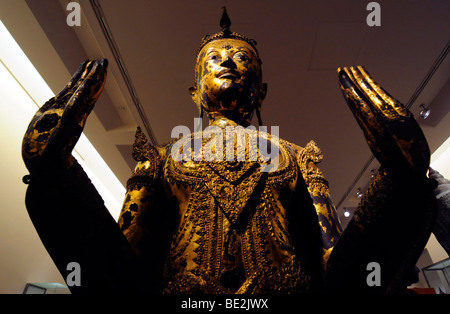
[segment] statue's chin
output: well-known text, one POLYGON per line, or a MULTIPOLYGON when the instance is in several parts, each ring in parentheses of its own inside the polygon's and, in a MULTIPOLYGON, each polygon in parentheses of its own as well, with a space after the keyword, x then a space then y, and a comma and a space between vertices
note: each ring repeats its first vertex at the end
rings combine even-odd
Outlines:
POLYGON ((247 94, 242 92, 242 86, 235 84, 233 85, 227 85, 229 88, 212 91, 203 94, 203 107, 204 111, 208 113, 217 112, 223 112, 227 116, 233 117, 233 120, 238 119, 244 115, 244 112, 253 111, 254 109, 254 99, 247 94))

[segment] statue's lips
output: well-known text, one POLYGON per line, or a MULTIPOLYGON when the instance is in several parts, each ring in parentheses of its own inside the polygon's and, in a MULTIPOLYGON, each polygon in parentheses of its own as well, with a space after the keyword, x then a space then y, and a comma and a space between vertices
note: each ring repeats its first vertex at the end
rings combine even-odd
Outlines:
POLYGON ((220 79, 235 79, 241 76, 239 74, 237 71, 233 70, 223 70, 221 71, 220 71, 217 77, 220 79))

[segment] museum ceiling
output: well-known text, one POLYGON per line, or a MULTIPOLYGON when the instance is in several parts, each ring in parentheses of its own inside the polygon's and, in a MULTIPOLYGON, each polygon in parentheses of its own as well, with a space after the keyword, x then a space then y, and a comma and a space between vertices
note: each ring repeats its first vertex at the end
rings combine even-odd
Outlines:
POLYGON ((171 139, 171 131, 175 126, 184 125, 193 130, 198 112, 188 93, 188 88, 193 85, 193 70, 196 50, 203 36, 218 32, 221 7, 225 4, 232 21, 231 29, 255 39, 263 64, 263 79, 268 85, 268 93, 262 107, 262 121, 268 126, 279 126, 280 137, 302 146, 314 139, 326 156, 320 166, 330 183, 331 194, 341 216, 345 207, 352 209, 357 203, 356 190, 365 188, 370 180, 371 170, 376 170, 378 166, 366 144, 363 135, 346 104, 339 89, 336 70, 340 66, 363 65, 388 92, 410 108, 422 126, 433 151, 450 136, 449 96, 450 58, 447 54, 450 36, 450 6, 448 1, 379 1, 381 26, 369 26, 366 20, 371 11, 367 10, 368 1, 355 0, 335 1, 264 1, 260 0, 238 1, 209 1, 80 0, 81 26, 68 26, 66 22, 68 1, 45 1, 29 0, 24 2, 35 17, 68 73, 57 76, 56 60, 46 60, 37 49, 30 49, 30 57, 55 93, 67 83, 59 78, 73 72, 84 59, 108 58, 110 63, 108 79, 103 93, 86 128, 87 136, 122 182, 126 182, 134 165, 130 152, 136 126, 140 125, 154 144, 161 144, 171 139), (419 117, 420 104, 425 104, 433 113, 425 120, 419 117))

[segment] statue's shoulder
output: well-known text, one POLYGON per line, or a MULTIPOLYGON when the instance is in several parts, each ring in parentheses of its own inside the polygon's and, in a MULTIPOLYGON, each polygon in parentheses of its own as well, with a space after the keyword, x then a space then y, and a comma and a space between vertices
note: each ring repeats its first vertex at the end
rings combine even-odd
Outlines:
POLYGON ((146 162, 147 161, 155 163, 163 163, 164 161, 170 154, 171 149, 174 143, 178 141, 182 137, 178 138, 174 138, 168 141, 161 144, 155 145, 151 144, 142 130, 139 126, 136 131, 132 154, 133 159, 140 163, 146 162))
POLYGON ((296 161, 304 179, 309 188, 311 188, 316 185, 319 184, 324 187, 328 188, 328 183, 323 174, 317 165, 323 160, 324 156, 321 150, 315 141, 311 140, 303 147, 296 145, 296 144, 285 141, 285 145, 289 146, 294 155, 295 155, 296 161))
POLYGON ((137 163, 132 175, 127 182, 127 190, 138 190, 144 186, 148 189, 151 189, 154 182, 159 180, 161 177, 162 170, 161 170, 164 159, 164 147, 159 145, 155 146, 150 143, 139 126, 136 131, 134 144, 133 145, 132 157, 137 163))
POLYGON ((154 146, 148 141, 146 136, 139 126, 137 127, 134 144, 133 143, 133 148, 132 155, 133 159, 140 163, 143 163, 147 161, 154 163, 159 163, 163 160, 164 154, 164 146, 154 146))
POLYGON ((321 150, 317 144, 312 140, 304 147, 302 147, 296 146, 300 148, 299 149, 297 155, 297 162, 298 162, 300 166, 306 166, 307 163, 311 162, 315 164, 316 164, 320 163, 323 159, 323 154, 321 150))
POLYGON ((308 142, 306 146, 303 147, 288 141, 280 139, 280 145, 282 145, 289 149, 296 158, 299 166, 304 167, 307 163, 312 162, 316 164, 320 163, 323 159, 323 154, 321 150, 317 144, 312 140, 308 142))

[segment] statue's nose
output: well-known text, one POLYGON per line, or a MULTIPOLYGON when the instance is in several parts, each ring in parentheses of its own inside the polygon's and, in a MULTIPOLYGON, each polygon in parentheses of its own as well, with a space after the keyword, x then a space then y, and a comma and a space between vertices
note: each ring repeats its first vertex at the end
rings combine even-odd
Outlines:
POLYGON ((236 69, 237 68, 236 64, 230 56, 227 56, 225 60, 220 64, 220 66, 232 69, 236 69))

